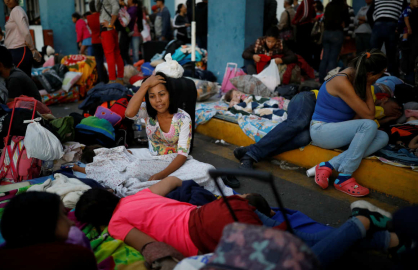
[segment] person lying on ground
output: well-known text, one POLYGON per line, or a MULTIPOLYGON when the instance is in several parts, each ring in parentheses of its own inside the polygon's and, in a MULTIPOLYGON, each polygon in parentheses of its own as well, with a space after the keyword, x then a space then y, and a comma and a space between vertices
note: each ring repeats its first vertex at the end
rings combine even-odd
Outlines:
POLYGON ((52 193, 42 192, 28 192, 16 196, 11 199, 6 206, 3 213, 0 226, 2 234, 6 242, 4 246, 0 248, 1 265, 1 269, 97 269, 96 259, 90 248, 90 244, 84 233, 74 226, 74 222, 68 219, 66 210, 58 195, 52 193), (21 254, 25 254, 23 261, 21 254))
MULTIPOLYGON (((309 127, 317 100, 318 90, 314 90, 307 92, 302 92, 293 97, 288 106, 287 111, 287 119, 283 122, 279 124, 267 134, 257 143, 246 147, 239 147, 234 150, 234 155, 240 162, 240 168, 247 169, 253 169, 253 163, 258 162, 266 158, 275 156, 285 152, 297 149, 308 145, 311 141, 309 127)), ((388 98, 376 99, 371 88, 375 101, 375 120, 378 125, 384 125, 392 122, 399 118, 402 114, 400 110, 400 106, 396 100, 392 98, 388 98)))
MULTIPOLYGON (((256 43, 250 46, 243 52, 242 56, 244 59, 254 61, 254 64, 247 65, 247 74, 251 75, 259 73, 257 70, 256 65, 261 65, 262 58, 267 57, 275 60, 275 64, 288 64, 297 62, 297 56, 288 48, 284 45, 282 41, 279 37, 279 31, 277 27, 272 27, 266 32, 266 36, 257 39, 256 43)), ((266 66, 271 61, 267 61, 266 66)))
MULTIPOLYGON (((155 247, 159 247, 159 252, 169 256, 176 252, 186 257, 194 256, 200 253, 209 253, 214 251, 222 235, 223 228, 234 221, 228 209, 223 200, 217 200, 200 207, 166 198, 165 197, 169 192, 182 185, 182 181, 174 177, 169 177, 156 184, 132 196, 120 199, 108 191, 101 189, 92 189, 83 194, 76 206, 75 214, 78 221, 89 223, 96 227, 107 226, 111 236, 124 242, 141 252, 148 263, 153 263, 148 256, 155 247), (162 251, 171 249, 171 254, 162 251)), ((312 234, 295 231, 296 236, 302 239, 310 247, 321 263, 324 268, 338 258, 350 248, 366 249, 371 248, 385 250, 392 248, 399 249, 400 242, 396 234, 390 233, 386 230, 387 223, 390 219, 390 214, 364 201, 358 201, 353 204, 353 217, 338 228, 312 234)), ((276 227, 280 224, 264 215, 251 206, 245 195, 234 195, 227 198, 239 221, 243 223, 276 227)))
POLYGON ((22 95, 35 98, 35 99, 41 102, 43 101, 36 85, 31 78, 18 68, 14 67, 12 56, 9 50, 5 46, 0 46, 0 77, 4 78, 6 83, 6 87, 8 91, 8 99, 3 101, 8 103, 12 101, 16 98, 22 95))
POLYGON ((359 197, 369 195, 369 189, 358 184, 352 175, 360 165, 362 158, 366 157, 381 149, 388 144, 388 137, 385 132, 378 130, 378 124, 374 121, 376 112, 371 87, 387 68, 387 58, 381 51, 374 49, 369 52, 364 53, 353 60, 348 68, 324 82, 319 91, 317 101, 310 128, 310 134, 314 145, 327 149, 334 149, 349 145, 347 150, 327 162, 320 163, 316 168, 315 182, 323 189, 327 189, 332 171, 336 170, 339 174, 334 183, 336 189, 352 196, 359 197))
MULTIPOLYGON (((128 118, 135 120, 145 120, 147 136, 149 141, 149 149, 131 149, 133 154, 127 152, 125 148, 118 147, 110 149, 96 149, 94 161, 86 166, 85 172, 89 178, 94 179, 115 190, 118 195, 122 197, 134 194, 140 190, 146 188, 155 183, 145 181, 157 181, 170 176, 175 176, 183 180, 193 179, 201 186, 213 193, 218 193, 215 185, 207 172, 215 167, 211 165, 194 160, 189 154, 192 137, 192 122, 188 113, 177 107, 175 91, 172 87, 171 79, 162 73, 150 77, 142 83, 141 87, 133 97, 129 103, 125 113, 128 118), (146 102, 142 102, 145 96, 146 102)), ((229 195, 233 194, 232 190, 222 184, 223 191, 229 195)))

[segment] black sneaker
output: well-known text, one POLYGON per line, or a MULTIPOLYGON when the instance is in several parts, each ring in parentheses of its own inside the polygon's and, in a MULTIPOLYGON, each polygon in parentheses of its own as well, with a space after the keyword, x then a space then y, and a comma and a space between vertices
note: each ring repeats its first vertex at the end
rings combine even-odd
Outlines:
POLYGON ((246 154, 249 150, 249 147, 239 147, 235 149, 233 153, 237 160, 241 160, 246 154))
POLYGON ((240 187, 240 183, 238 179, 234 176, 222 176, 221 179, 223 180, 224 184, 232 188, 238 188, 240 187))
POLYGON ((363 200, 359 200, 351 203, 352 216, 363 216, 367 217, 370 221, 370 232, 373 232, 381 230, 387 230, 388 226, 388 222, 392 220, 392 215, 388 212, 379 208, 368 202, 363 200))
POLYGON ((253 168, 253 163, 255 162, 252 158, 247 155, 243 155, 245 156, 240 160, 240 164, 239 168, 244 169, 248 169, 252 170, 253 168))

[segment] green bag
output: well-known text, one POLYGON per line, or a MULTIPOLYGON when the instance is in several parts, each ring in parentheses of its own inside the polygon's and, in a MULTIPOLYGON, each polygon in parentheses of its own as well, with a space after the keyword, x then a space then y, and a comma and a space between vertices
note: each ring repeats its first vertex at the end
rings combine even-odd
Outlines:
POLYGON ((56 119, 50 122, 56 129, 57 127, 57 132, 59 136, 59 140, 63 143, 70 141, 74 141, 75 136, 74 121, 73 117, 69 116, 61 118, 57 119, 56 119))

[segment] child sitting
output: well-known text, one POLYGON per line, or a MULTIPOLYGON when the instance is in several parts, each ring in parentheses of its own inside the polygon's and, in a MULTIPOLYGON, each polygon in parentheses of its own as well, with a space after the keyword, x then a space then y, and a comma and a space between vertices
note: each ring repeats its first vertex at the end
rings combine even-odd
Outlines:
POLYGON ((5 208, 1 221, 1 232, 6 242, 4 247, 0 249, 1 265, 1 269, 97 269, 96 261, 93 253, 90 249, 90 244, 82 231, 75 227, 73 222, 69 220, 66 214, 66 210, 58 195, 52 193, 42 192, 27 192, 12 198, 5 208), (22 254, 24 254, 24 258, 22 261, 22 254))
MULTIPOLYGON (((182 181, 174 177, 169 177, 146 189, 141 191, 134 195, 120 199, 111 193, 101 189, 92 189, 83 194, 76 206, 75 215, 80 222, 86 222, 96 226, 108 226, 108 230, 111 236, 122 241, 141 252, 148 264, 152 264, 161 259, 165 260, 169 257, 180 259, 184 256, 196 256, 199 252, 206 253, 213 252, 221 238, 224 227, 234 221, 226 205, 223 200, 217 200, 200 207, 163 197, 176 188, 182 185, 182 181)), ((339 257, 349 248, 355 244, 363 248, 379 248, 384 249, 399 246, 399 241, 396 234, 391 234, 385 230, 390 214, 364 201, 358 201, 353 209, 353 217, 338 229, 314 234, 303 233, 295 230, 295 234, 309 245, 312 250, 324 267, 339 257), (365 238, 368 230, 371 238, 365 238)), ((251 200, 251 195, 236 195, 226 197, 239 222, 256 225, 271 223, 275 227, 277 222, 260 213, 255 213, 256 208, 250 205, 247 196, 251 200)))

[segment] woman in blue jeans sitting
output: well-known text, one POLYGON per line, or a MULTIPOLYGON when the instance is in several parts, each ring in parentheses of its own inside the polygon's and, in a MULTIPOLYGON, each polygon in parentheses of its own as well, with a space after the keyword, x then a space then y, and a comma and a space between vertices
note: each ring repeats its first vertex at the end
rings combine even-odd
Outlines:
POLYGON ((375 106, 371 90, 371 86, 381 77, 387 66, 387 58, 380 50, 372 50, 361 55, 354 59, 349 67, 326 81, 320 88, 315 109, 310 128, 310 134, 314 145, 327 149, 334 149, 349 145, 348 150, 328 161, 320 163, 316 168, 315 182, 325 190, 328 186, 332 171, 335 170, 340 173, 334 183, 336 189, 355 197, 365 196, 369 194, 369 189, 359 185, 352 176, 359 166, 363 157, 367 157, 387 145, 388 137, 386 133, 377 129, 378 127, 375 121, 375 106))

